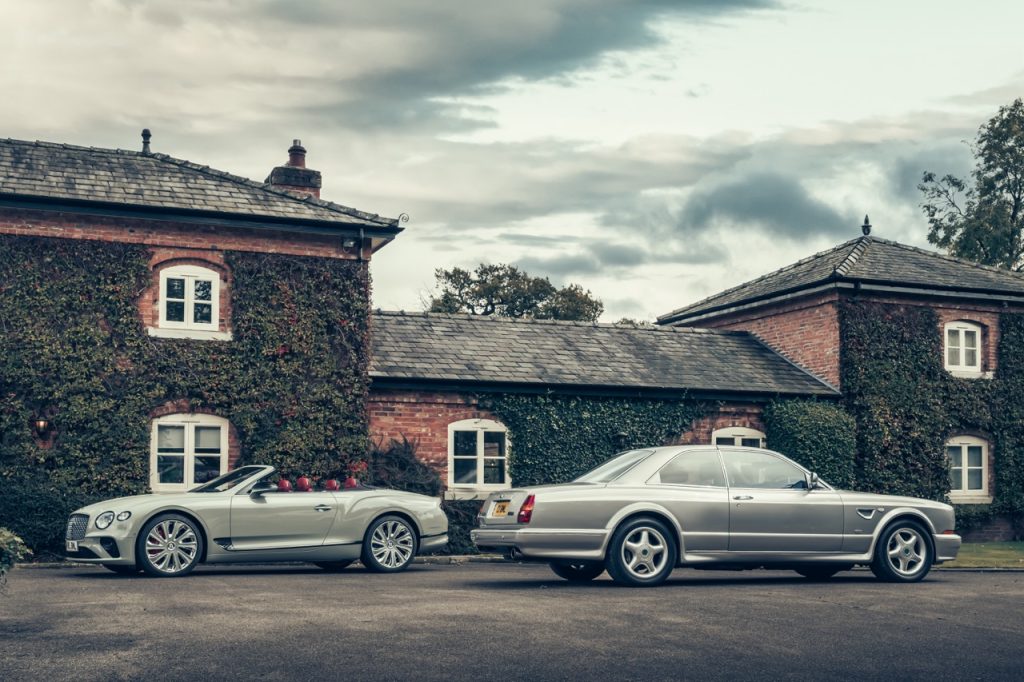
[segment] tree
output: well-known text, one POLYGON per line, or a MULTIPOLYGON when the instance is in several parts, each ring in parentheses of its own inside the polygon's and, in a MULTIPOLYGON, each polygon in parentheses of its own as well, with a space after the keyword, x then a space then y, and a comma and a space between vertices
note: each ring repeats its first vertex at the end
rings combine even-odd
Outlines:
POLYGON ((434 272, 441 294, 430 298, 428 310, 432 312, 467 313, 475 315, 495 315, 501 317, 596 321, 604 310, 603 303, 575 283, 558 290, 547 278, 533 277, 509 264, 481 264, 472 272, 456 267, 450 270, 438 269, 434 272))
POLYGON ((949 174, 939 179, 933 172, 925 172, 919 188, 925 196, 922 206, 930 225, 928 241, 948 250, 950 254, 988 265, 1000 266, 1015 271, 1024 271, 1024 103, 1019 97, 1012 104, 1000 108, 996 115, 980 127, 976 140, 972 147, 976 165, 972 172, 973 184, 949 174))

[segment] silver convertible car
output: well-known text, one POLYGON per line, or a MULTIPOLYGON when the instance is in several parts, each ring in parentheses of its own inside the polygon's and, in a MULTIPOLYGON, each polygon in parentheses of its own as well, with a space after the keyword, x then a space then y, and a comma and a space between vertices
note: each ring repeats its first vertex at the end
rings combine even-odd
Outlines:
POLYGON ((776 452, 753 448, 702 446, 679 446, 634 450, 620 454, 571 483, 492 492, 482 506, 472 540, 481 550, 502 551, 510 558, 547 561, 558 576, 573 581, 590 581, 606 570, 616 582, 640 587, 661 584, 677 566, 705 569, 789 568, 811 579, 825 579, 859 564, 868 566, 882 580, 900 582, 921 581, 933 565, 955 559, 962 540, 954 531, 954 511, 950 505, 922 499, 835 490, 813 473, 776 452))
POLYGON ((66 533, 66 556, 77 561, 96 563, 121 574, 143 571, 154 576, 170 577, 188 574, 198 563, 300 561, 312 562, 327 570, 341 570, 358 559, 372 572, 395 572, 406 568, 416 554, 438 550, 447 543, 448 522, 437 498, 395 490, 361 487, 349 489, 295 490, 277 482, 274 466, 242 466, 186 493, 145 495, 112 499, 79 509, 70 515, 66 533))

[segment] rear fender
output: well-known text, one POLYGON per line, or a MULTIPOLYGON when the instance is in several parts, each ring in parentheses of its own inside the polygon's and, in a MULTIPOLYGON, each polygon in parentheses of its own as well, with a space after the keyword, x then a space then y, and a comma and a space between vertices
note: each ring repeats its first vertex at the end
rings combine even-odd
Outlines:
POLYGON ((648 513, 667 520, 670 524, 675 533, 675 538, 679 551, 679 556, 682 557, 684 552, 682 529, 676 518, 663 506, 646 502, 638 502, 624 507, 614 514, 606 525, 607 532, 601 550, 604 555, 607 551, 607 547, 616 528, 626 519, 632 516, 648 513))

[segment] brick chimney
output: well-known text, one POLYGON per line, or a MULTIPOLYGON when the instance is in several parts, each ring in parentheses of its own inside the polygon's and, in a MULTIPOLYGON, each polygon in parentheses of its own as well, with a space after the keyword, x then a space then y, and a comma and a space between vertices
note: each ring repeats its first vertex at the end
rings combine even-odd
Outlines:
POLYGON ((306 150, 299 139, 295 139, 292 146, 288 149, 289 159, 286 165, 275 167, 267 178, 265 182, 278 189, 282 189, 306 196, 310 195, 319 198, 322 181, 320 171, 305 168, 306 150))

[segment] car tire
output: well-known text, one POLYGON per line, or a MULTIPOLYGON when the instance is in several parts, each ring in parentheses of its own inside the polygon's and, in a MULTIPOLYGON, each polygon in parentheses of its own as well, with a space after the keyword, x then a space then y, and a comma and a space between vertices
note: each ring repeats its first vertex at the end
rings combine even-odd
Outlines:
POLYGON ((592 581, 606 571, 602 562, 596 561, 552 561, 549 565, 553 572, 559 577, 569 581, 579 583, 592 581))
POLYGON ((136 542, 136 563, 147 574, 156 577, 180 577, 188 574, 195 568, 203 554, 204 544, 203 536, 195 521, 178 514, 162 514, 144 524, 136 542))
POLYGON ((657 586, 665 581, 676 565, 678 552, 674 534, 659 520, 647 517, 640 517, 628 521, 620 526, 612 536, 605 562, 606 569, 614 581, 620 584, 638 587, 657 586))
POLYGON ((315 562, 315 565, 324 570, 330 572, 335 572, 343 570, 353 563, 352 559, 343 561, 321 562, 315 562))
POLYGON ((369 571, 383 573, 397 572, 406 569, 416 555, 417 547, 417 539, 415 529, 409 521, 397 515, 386 515, 373 521, 368 528, 364 538, 361 561, 369 571))
POLYGON ((108 570, 121 575, 134 575, 140 573, 141 569, 134 565, 104 564, 101 565, 108 570))
POLYGON ((809 565, 793 569, 800 575, 809 580, 816 581, 822 581, 830 579, 839 572, 852 569, 853 565, 809 565))
POLYGON ((932 551, 927 532, 918 522, 907 520, 900 520, 885 528, 881 534, 876 545, 874 557, 870 567, 875 576, 880 580, 888 582, 916 582, 922 580, 929 572, 933 562, 932 551))

